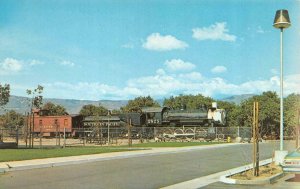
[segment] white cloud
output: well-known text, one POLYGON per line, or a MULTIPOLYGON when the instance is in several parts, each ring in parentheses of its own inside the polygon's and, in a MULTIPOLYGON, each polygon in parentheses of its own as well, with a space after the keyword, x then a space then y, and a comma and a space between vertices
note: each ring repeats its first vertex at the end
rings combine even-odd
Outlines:
MULTIPOLYGON (((94 82, 91 83, 87 82, 71 83, 57 82, 52 84, 50 83, 42 84, 45 88, 45 95, 58 98, 69 98, 94 100, 105 99, 131 99, 138 96, 145 96, 149 95, 155 98, 159 98, 168 97, 172 95, 185 94, 202 94, 208 96, 228 95, 249 94, 259 94, 265 91, 275 91, 279 92, 279 77, 275 76, 267 79, 248 81, 240 84, 236 84, 229 82, 224 79, 219 77, 213 78, 205 78, 199 72, 194 72, 183 74, 168 74, 159 69, 156 74, 148 76, 129 79, 124 87, 120 87, 94 82)), ((295 75, 286 75, 284 82, 284 96, 293 93, 300 93, 300 74, 295 75)))
POLYGON ((180 59, 174 59, 170 60, 166 60, 165 62, 165 66, 166 66, 168 70, 175 71, 185 71, 194 69, 196 66, 193 64, 189 62, 186 62, 180 59))
POLYGON ((30 66, 41 65, 43 65, 45 63, 38 60, 31 60, 29 63, 30 66))
POLYGON ((198 79, 198 81, 203 79, 202 75, 200 74, 202 73, 196 72, 190 72, 192 73, 180 74, 179 73, 179 78, 180 78, 188 80, 193 80, 197 81, 198 79))
POLYGON ((198 40, 218 40, 229 41, 233 42, 236 41, 237 36, 230 34, 228 34, 229 30, 226 27, 226 22, 222 22, 220 23, 218 22, 214 24, 209 26, 210 27, 196 28, 192 29, 193 33, 193 38, 197 39, 198 40))
MULTIPOLYGON (((86 99, 90 100, 109 99, 115 100, 120 99, 131 99, 138 96, 147 96, 149 95, 155 98, 162 98, 180 94, 202 94, 206 96, 216 97, 217 96, 247 94, 259 94, 265 91, 275 91, 279 92, 280 87, 280 78, 275 76, 265 79, 252 80, 237 84, 238 83, 230 82, 220 77, 208 78, 199 73, 191 70, 195 68, 194 64, 178 59, 173 59, 164 63, 167 69, 160 68, 152 75, 142 77, 132 78, 124 82, 124 86, 120 87, 96 82, 90 82, 68 83, 63 82, 49 83, 42 84, 45 88, 47 92, 46 96, 57 98, 63 98, 86 99), (181 70, 185 70, 185 72, 168 72, 168 70, 174 71, 181 70)), ((300 74, 293 75, 286 75, 284 78, 284 96, 293 93, 300 93, 300 74)), ((215 72, 226 71, 225 66, 216 66, 215 72)))
POLYGON ((227 71, 227 68, 223 66, 216 66, 210 70, 212 71, 210 72, 215 73, 223 73, 227 71))
POLYGON ((7 58, 1 63, 0 64, 0 75, 7 75, 19 72, 23 69, 23 62, 12 58, 7 58))
POLYGON ((165 75, 166 74, 165 70, 160 68, 160 70, 159 68, 156 72, 157 75, 165 75))
POLYGON ((65 61, 60 62, 61 65, 73 67, 75 66, 75 62, 74 64, 73 62, 64 60, 65 61))
POLYGON ((184 49, 188 47, 188 45, 186 42, 179 40, 176 38, 170 35, 163 36, 158 33, 152 33, 152 34, 148 36, 145 43, 143 43, 143 47, 149 50, 160 51, 167 51, 177 49, 184 49))

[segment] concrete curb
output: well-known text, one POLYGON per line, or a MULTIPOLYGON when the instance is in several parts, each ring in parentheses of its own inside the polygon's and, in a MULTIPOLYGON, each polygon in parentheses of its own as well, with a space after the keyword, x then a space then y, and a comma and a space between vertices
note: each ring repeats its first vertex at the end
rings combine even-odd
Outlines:
POLYGON ((111 160, 128 158, 148 156, 166 154, 178 153, 191 151, 196 150, 202 150, 214 148, 220 148, 234 145, 238 145, 238 143, 227 143, 225 144, 221 144, 202 146, 194 146, 174 148, 154 148, 149 150, 141 151, 134 151, 116 152, 99 154, 85 155, 75 156, 63 157, 51 158, 39 159, 29 160, 10 162, 0 162, 0 174, 7 172, 24 170, 42 168, 48 168, 52 167, 68 165, 72 165, 84 163, 89 163, 93 162, 111 160))
MULTIPOLYGON (((285 175, 282 171, 282 173, 279 173, 267 178, 265 178, 254 180, 244 180, 228 178, 229 176, 242 172, 252 169, 252 164, 248 164, 250 165, 243 166, 235 169, 229 170, 229 173, 226 174, 221 176, 219 181, 229 184, 239 184, 254 185, 258 185, 269 184, 274 183, 277 179, 281 178, 285 175)), ((264 160, 260 161, 260 166, 268 164, 272 162, 272 159, 266 159, 268 160, 264 160)))
MULTIPOLYGON (((252 168, 252 164, 251 164, 243 166, 224 171, 205 176, 187 181, 168 186, 160 188, 163 189, 183 189, 181 188, 188 189, 197 189, 208 185, 219 181, 229 184, 254 184, 255 182, 251 181, 252 183, 246 183, 238 182, 241 180, 232 179, 227 177, 231 175, 239 173, 252 168)), ((272 183, 283 176, 283 174, 278 174, 261 182, 261 184, 267 184, 272 183)), ((260 165, 264 165, 268 164, 272 162, 272 158, 260 161, 260 165)), ((255 183, 256 184, 260 184, 259 183, 255 183)))

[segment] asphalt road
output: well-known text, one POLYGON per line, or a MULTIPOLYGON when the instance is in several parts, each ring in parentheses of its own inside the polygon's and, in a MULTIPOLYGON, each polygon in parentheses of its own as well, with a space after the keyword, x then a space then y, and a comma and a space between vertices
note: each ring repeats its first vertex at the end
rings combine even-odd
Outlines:
MULTIPOLYGON (((226 170, 251 163, 252 144, 242 144, 240 145, 214 149, 198 149, 194 151, 155 155, 140 157, 111 160, 75 165, 19 171, 11 172, 4 175, 0 175, 0 189, 62 189, 85 189, 116 188, 137 189, 158 188, 163 187, 226 170)), ((260 159, 266 159, 271 157, 273 150, 279 146, 273 143, 260 143, 260 159)))

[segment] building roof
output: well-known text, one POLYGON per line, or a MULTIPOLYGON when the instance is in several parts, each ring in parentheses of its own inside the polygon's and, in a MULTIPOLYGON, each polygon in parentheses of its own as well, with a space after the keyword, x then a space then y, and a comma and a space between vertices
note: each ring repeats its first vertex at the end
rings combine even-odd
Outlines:
POLYGON ((142 112, 146 113, 161 112, 168 107, 143 107, 145 108, 141 108, 142 112))
POLYGON ((84 120, 85 121, 120 121, 120 118, 117 116, 87 116, 89 117, 85 117, 84 120))

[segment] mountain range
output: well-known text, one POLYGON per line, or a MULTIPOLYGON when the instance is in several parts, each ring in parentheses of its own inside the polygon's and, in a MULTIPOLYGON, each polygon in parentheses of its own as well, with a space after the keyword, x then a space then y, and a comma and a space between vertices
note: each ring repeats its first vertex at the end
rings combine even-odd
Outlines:
MULTIPOLYGON (((123 106, 125 106, 128 102, 128 100, 100 100, 96 101, 88 100, 64 99, 46 98, 45 98, 43 100, 44 103, 50 102, 61 105, 66 108, 67 112, 70 114, 78 114, 82 106, 90 104, 96 105, 98 106, 99 104, 105 107, 105 108, 113 110, 114 109, 119 109, 123 106)), ((29 112, 30 108, 30 100, 28 97, 14 96, 12 95, 9 100, 9 103, 2 108, 0 110, 0 114, 2 114, 6 111, 13 110, 19 113, 25 114, 23 113, 28 112, 29 112)), ((236 95, 222 99, 221 100, 223 101, 232 102, 236 104, 240 104, 243 101, 255 95, 251 94, 244 94, 242 95, 236 95)), ((162 99, 158 99, 157 101, 162 105, 164 100, 162 99)))
POLYGON ((231 102, 236 104, 239 105, 242 101, 247 100, 247 99, 252 97, 256 95, 254 94, 243 94, 241 95, 235 95, 221 99, 223 101, 231 102))
MULTIPOLYGON (((45 98, 44 97, 43 102, 44 104, 48 102, 51 102, 55 104, 58 104, 66 108, 66 111, 70 114, 78 114, 82 106, 90 104, 96 105, 98 106, 99 104, 105 107, 105 108, 113 110, 114 109, 121 109, 119 108, 126 105, 128 101, 126 100, 101 100, 97 101, 85 100, 65 99, 45 98)), ((8 111, 10 110, 14 110, 19 113, 24 113, 29 111, 30 109, 30 99, 27 97, 15 96, 11 96, 8 104, 4 106, 4 109, 8 111)), ((3 114, 3 109, 0 109, 0 114, 3 114)))

